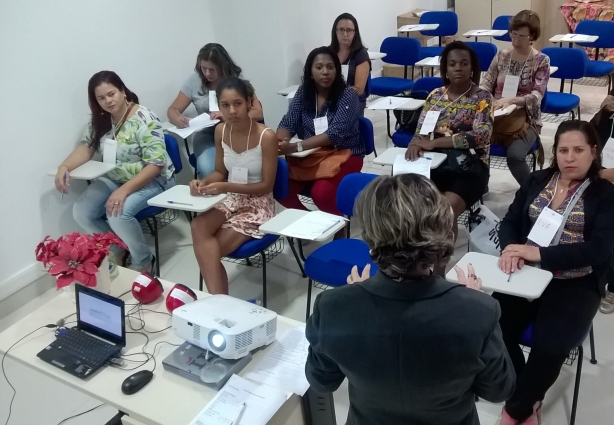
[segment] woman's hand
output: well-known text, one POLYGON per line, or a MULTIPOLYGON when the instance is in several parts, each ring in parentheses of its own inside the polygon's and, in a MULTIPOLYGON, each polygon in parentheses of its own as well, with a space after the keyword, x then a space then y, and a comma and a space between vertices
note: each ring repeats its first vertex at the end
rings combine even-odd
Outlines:
POLYGON ((290 143, 289 140, 285 139, 281 141, 279 141, 278 148, 279 153, 283 155, 286 155, 297 152, 297 148, 296 143, 290 143))
POLYGON ((419 139, 415 140, 413 140, 411 144, 413 144, 420 147, 423 151, 430 151, 434 149, 435 147, 435 141, 427 138, 423 136, 422 135, 419 139))
POLYGON ((541 262, 541 257, 540 252, 538 247, 531 246, 518 244, 511 244, 504 249, 502 255, 507 253, 513 257, 518 257, 531 262, 541 262))
POLYGON ((457 275, 458 283, 467 287, 471 289, 477 290, 481 290, 482 284, 482 280, 476 276, 474 268, 470 263, 468 266, 468 275, 466 278, 464 272, 459 266, 454 266, 454 270, 456 271, 457 275))
POLYGON ((414 142, 410 143, 406 151, 405 155, 405 159, 409 161, 414 161, 423 156, 423 149, 413 141, 414 142))
POLYGON ((116 189, 107 200, 106 205, 106 212, 107 216, 118 216, 122 213, 124 204, 126 199, 128 195, 122 187, 116 189))
POLYGON ((364 268, 361 275, 359 275, 357 265, 352 267, 350 275, 348 275, 346 280, 347 284, 351 284, 364 281, 368 279, 370 275, 371 264, 367 264, 364 268))
POLYGON ((225 182, 215 182, 203 186, 201 189, 202 195, 216 195, 227 192, 226 187, 227 183, 225 182))
POLYGON ((189 123, 190 119, 186 117, 179 113, 177 118, 173 119, 171 123, 175 125, 178 128, 185 128, 189 126, 189 123))
POLYGON ((517 270, 521 270, 525 263, 525 260, 518 256, 513 255, 509 252, 503 252, 499 258, 498 263, 499 268, 505 273, 508 274, 514 273, 517 270))
POLYGON ((223 122, 224 120, 223 114, 219 111, 215 111, 217 112, 213 112, 210 114, 210 118, 211 120, 215 120, 217 119, 223 122))
POLYGON ((493 110, 495 110, 504 109, 513 104, 514 104, 513 99, 509 98, 503 98, 496 100, 493 105, 493 110))
POLYGON ((66 165, 61 165, 57 170, 55 178, 55 186, 57 190, 64 194, 68 193, 68 189, 70 186, 70 173, 66 165))
POLYGON ((190 181, 189 185, 190 189, 190 195, 195 196, 201 196, 203 195, 202 191, 206 184, 203 178, 203 180, 193 179, 195 180, 190 181))

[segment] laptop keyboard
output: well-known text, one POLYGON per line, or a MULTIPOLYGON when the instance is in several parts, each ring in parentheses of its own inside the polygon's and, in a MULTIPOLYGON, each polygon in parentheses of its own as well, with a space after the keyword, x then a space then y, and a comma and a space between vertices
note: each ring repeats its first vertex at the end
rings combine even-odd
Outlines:
POLYGON ((93 368, 100 367, 110 358, 117 354, 121 349, 120 347, 100 340, 84 332, 80 331, 75 328, 70 328, 67 332, 59 336, 51 345, 52 346, 76 357, 83 363, 93 368))

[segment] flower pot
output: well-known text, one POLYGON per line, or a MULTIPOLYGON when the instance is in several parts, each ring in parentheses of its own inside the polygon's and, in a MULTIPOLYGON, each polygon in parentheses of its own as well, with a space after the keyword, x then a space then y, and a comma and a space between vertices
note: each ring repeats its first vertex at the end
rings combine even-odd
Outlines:
MULTIPOLYGON (((102 261, 98 271, 96 274, 97 282, 96 286, 93 288, 106 294, 109 294, 111 289, 110 264, 107 256, 102 261)), ((74 283, 69 285, 62 288, 61 289, 69 298, 73 303, 76 303, 75 292, 74 284, 82 284, 76 281, 74 283)))

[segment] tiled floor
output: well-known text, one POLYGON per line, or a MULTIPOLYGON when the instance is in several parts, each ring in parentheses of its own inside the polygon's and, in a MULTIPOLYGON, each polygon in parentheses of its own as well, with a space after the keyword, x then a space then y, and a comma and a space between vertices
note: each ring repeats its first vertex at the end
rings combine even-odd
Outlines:
MULTIPOLYGON (((96 406, 99 402, 15 363, 8 359, 5 364, 8 376, 18 392, 14 403, 11 424, 23 425, 36 424, 56 424, 63 418, 96 406)), ((577 425, 614 423, 613 405, 614 391, 614 316, 598 313, 594 322, 599 365, 584 362, 577 420, 577 425)), ((286 247, 283 253, 268 264, 269 307, 283 315, 303 321, 305 312, 307 280, 302 279, 290 250, 286 247)), ((198 267, 192 251, 189 225, 181 214, 179 219, 161 232, 161 248, 162 276, 168 280, 197 287, 198 267)), ((575 374, 575 366, 563 366, 559 379, 547 394, 544 407, 544 422, 549 425, 568 424, 575 374)), ((484 203, 500 217, 505 213, 518 186, 508 171, 493 170, 490 182, 490 193, 484 203)), ((261 295, 261 270, 227 263, 231 295, 245 299, 261 295)), ((606 94, 606 88, 584 86, 575 84, 574 93, 581 95, 583 118, 588 119, 595 113, 606 94)), ((366 116, 374 122, 377 150, 381 153, 387 148, 384 112, 367 111, 366 116)), ((111 407, 105 406, 74 420, 68 424, 104 424, 115 412, 111 407)), ((53 296, 54 292, 50 291, 0 321, 0 330, 13 323, 33 308, 53 296)), ((338 424, 344 424, 349 404, 346 382, 334 395, 338 424)), ((478 406, 482 425, 494 425, 502 407, 479 401, 478 406)), ((0 421, 5 421, 12 392, 4 379, 0 377, 0 421)), ((542 137, 549 160, 556 124, 545 123, 542 137)), ((389 173, 391 169, 373 164, 371 157, 365 159, 364 172, 389 173)), ((461 229, 453 262, 466 251, 466 237, 461 229)), ((305 245, 306 255, 318 246, 318 242, 305 245)), ((550 89, 558 90, 558 80, 553 80, 550 89)), ((357 237, 360 229, 352 228, 352 234, 357 237)), ((51 285, 46 276, 40 283, 51 285)))

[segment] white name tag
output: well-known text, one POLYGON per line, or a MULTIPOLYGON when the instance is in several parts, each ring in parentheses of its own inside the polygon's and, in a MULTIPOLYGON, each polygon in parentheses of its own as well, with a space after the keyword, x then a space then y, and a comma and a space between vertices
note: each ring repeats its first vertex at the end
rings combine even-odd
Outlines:
POLYGON ((520 82, 520 76, 506 75, 503 89, 502 94, 502 98, 513 98, 517 96, 517 93, 520 82))
POLYGON ((348 81, 349 71, 349 65, 341 65, 342 74, 346 82, 348 81))
POLYGON ((314 126, 315 134, 318 135, 322 134, 327 131, 328 127, 328 124, 327 117, 321 117, 319 118, 315 118, 314 121, 314 126))
POLYGON ((217 97, 215 91, 210 90, 209 93, 209 112, 218 112, 219 110, 217 97))
POLYGON ((542 247, 548 247, 552 241, 562 224, 563 216, 547 207, 543 209, 528 236, 528 239, 542 247))
POLYGON ((423 135, 427 135, 431 133, 435 130, 440 115, 440 111, 428 111, 422 124, 419 134, 423 135))
POLYGON ((614 138, 609 138, 603 149, 602 154, 602 164, 604 168, 614 168, 614 138))
POLYGON ((103 141, 103 163, 112 164, 116 164, 117 150, 117 141, 106 137, 103 141))
POLYGON ((230 174, 229 181, 229 182, 233 183, 246 184, 248 183, 248 169, 243 167, 232 167, 230 174))

